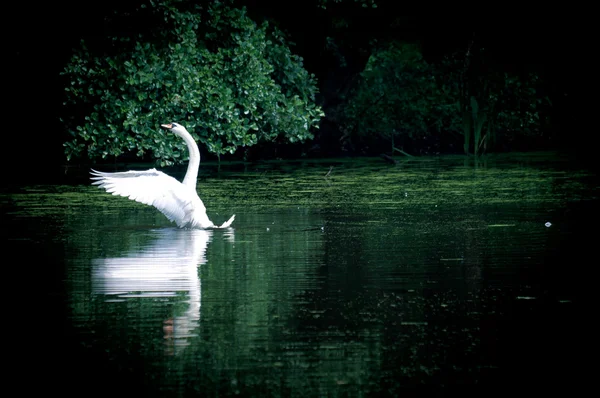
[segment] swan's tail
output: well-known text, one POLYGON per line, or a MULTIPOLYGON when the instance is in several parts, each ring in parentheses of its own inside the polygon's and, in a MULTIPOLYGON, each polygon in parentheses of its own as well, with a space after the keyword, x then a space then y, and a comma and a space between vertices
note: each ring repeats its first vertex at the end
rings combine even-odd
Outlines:
POLYGON ((235 218, 235 215, 233 215, 230 219, 221 225, 221 226, 215 228, 226 228, 230 226, 233 222, 235 218))

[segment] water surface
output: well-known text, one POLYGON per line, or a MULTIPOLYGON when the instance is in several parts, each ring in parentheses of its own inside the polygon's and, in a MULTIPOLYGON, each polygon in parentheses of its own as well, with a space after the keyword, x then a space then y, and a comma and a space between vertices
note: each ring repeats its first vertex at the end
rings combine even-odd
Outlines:
POLYGON ((1 196, 8 267, 24 273, 15 282, 18 293, 28 349, 20 360, 33 369, 32 383, 41 382, 50 390, 144 396, 342 396, 395 395, 412 388, 476 387, 488 391, 528 387, 535 391, 578 385, 584 364, 577 359, 581 348, 581 280, 587 272, 597 241, 586 229, 596 220, 599 193, 595 175, 554 156, 495 157, 478 164, 459 158, 430 158, 413 160, 391 166, 378 159, 280 162, 201 168, 198 191, 216 225, 237 214, 232 229, 207 231, 179 230, 153 208, 110 195, 86 184, 21 186, 12 188, 1 196))

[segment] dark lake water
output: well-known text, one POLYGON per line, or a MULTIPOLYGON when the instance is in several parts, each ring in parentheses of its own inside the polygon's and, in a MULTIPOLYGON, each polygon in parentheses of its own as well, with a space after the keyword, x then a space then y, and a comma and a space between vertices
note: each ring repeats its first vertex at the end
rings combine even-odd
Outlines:
MULTIPOLYGON (((595 174, 575 166, 559 156, 525 155, 491 158, 478 163, 460 158, 420 158, 391 166, 375 158, 238 165, 202 165, 198 191, 216 225, 237 214, 231 230, 179 230, 154 209, 107 193, 86 184, 12 186, 1 194, 3 232, 7 246, 5 268, 18 269, 10 299, 18 302, 17 334, 27 341, 18 359, 28 380, 50 392, 147 396, 396 396, 407 390, 478 388, 484 391, 571 391, 581 385, 586 363, 580 359, 587 346, 582 337, 583 309, 582 284, 597 255, 597 212, 599 191, 595 174)), ((5 315, 9 318, 15 304, 7 301, 5 315)))

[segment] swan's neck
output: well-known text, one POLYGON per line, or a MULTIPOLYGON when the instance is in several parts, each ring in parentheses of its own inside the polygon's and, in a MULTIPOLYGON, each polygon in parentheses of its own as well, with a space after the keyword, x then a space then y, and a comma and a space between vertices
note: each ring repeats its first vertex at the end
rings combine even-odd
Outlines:
POLYGON ((183 181, 183 184, 194 189, 195 190, 197 182, 198 173, 200 162, 200 155, 198 147, 192 136, 188 132, 188 134, 181 135, 187 145, 189 153, 189 161, 187 171, 183 181))

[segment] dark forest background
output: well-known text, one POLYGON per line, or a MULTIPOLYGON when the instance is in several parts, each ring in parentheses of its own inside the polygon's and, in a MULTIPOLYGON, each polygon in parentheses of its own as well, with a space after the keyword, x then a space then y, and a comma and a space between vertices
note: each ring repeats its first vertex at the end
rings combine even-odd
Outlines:
MULTIPOLYGON (((456 134, 446 133, 443 125, 432 134, 429 126, 421 131, 418 122, 412 121, 414 131, 401 131, 403 120, 389 119, 386 132, 360 112, 373 101, 365 71, 373 62, 374 53, 385 54, 376 61, 394 67, 397 48, 404 55, 409 48, 417 54, 414 70, 421 70, 420 62, 438 67, 432 78, 445 82, 450 80, 436 72, 444 69, 447 73, 473 73, 473 79, 489 90, 488 80, 509 87, 503 79, 509 76, 521 86, 529 84, 533 74, 539 82, 531 101, 539 101, 539 116, 544 121, 529 133, 520 131, 502 135, 485 152, 525 151, 555 149, 572 153, 582 158, 596 153, 593 127, 588 123, 593 114, 594 80, 591 73, 594 68, 593 26, 589 10, 533 7, 526 9, 505 4, 479 9, 473 6, 437 8, 433 5, 413 6, 392 1, 376 1, 377 8, 359 1, 305 1, 275 2, 247 0, 233 2, 235 7, 246 7, 248 16, 258 23, 265 20, 285 32, 289 41, 295 42, 290 51, 302 57, 305 70, 315 75, 318 91, 315 101, 325 113, 313 138, 299 143, 262 141, 223 158, 249 160, 306 157, 401 155, 402 152, 414 155, 465 153, 464 139, 456 134)), ((39 174, 50 173, 53 167, 66 163, 63 144, 70 136, 64 123, 65 79, 61 74, 82 39, 93 40, 112 33, 106 19, 118 12, 136 9, 133 2, 104 1, 57 4, 46 2, 22 2, 6 14, 5 41, 9 48, 4 57, 7 67, 5 88, 4 151, 9 154, 5 167, 14 170, 14 175, 29 174, 32 168, 39 174)), ((473 102, 468 94, 463 102, 471 114, 474 106, 482 113, 485 105, 473 102)), ((382 94, 384 103, 392 94, 393 90, 382 94)), ((84 157, 70 162, 87 162, 84 157)), ((487 141, 478 147, 482 153, 487 141)), ((475 153, 472 140, 470 154, 475 153)), ((383 81, 384 89, 390 85, 383 81)))

